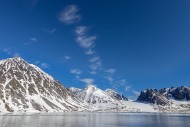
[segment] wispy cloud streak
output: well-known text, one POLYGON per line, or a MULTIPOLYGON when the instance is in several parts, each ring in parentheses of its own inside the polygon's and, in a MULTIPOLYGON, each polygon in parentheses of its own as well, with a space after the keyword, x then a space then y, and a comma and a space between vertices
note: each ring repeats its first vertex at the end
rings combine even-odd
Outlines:
POLYGON ((76 40, 80 46, 88 50, 93 48, 94 47, 95 39, 96 41, 96 36, 90 36, 87 34, 88 28, 85 26, 78 26, 75 30, 75 32, 77 36, 76 40))
POLYGON ((71 68, 70 73, 77 75, 79 75, 83 72, 81 70, 77 69, 72 69, 71 68))
POLYGON ((13 56, 14 57, 20 56, 22 54, 18 52, 14 49, 16 48, 4 48, 3 51, 4 52, 9 55, 13 56))
POLYGON ((87 85, 95 85, 94 81, 95 83, 94 79, 90 78, 83 78, 85 79, 80 79, 78 80, 86 84, 87 85))
POLYGON ((50 34, 54 34, 57 30, 56 28, 45 28, 42 30, 46 33, 50 34))
POLYGON ((27 45, 25 46, 30 45, 37 42, 38 41, 36 37, 31 37, 28 42, 24 43, 24 45, 27 45))
POLYGON ((41 68, 46 69, 51 67, 46 63, 41 63, 40 66, 41 68))
POLYGON ((106 70, 104 71, 110 74, 114 74, 116 71, 116 69, 112 68, 106 70))
POLYGON ((60 22, 67 24, 71 24, 79 22, 81 19, 81 17, 78 13, 79 9, 77 5, 70 5, 68 6, 60 13, 58 18, 60 22))

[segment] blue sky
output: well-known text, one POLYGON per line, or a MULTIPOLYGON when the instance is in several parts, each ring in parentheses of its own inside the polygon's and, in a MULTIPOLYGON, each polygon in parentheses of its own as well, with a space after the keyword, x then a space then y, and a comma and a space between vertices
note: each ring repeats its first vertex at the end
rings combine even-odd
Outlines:
POLYGON ((142 90, 148 88, 158 88, 185 85, 189 85, 190 81, 190 0, 184 0, 119 0, 115 1, 87 0, 1 0, 0 3, 0 59, 3 59, 15 56, 20 56, 29 62, 35 64, 54 77, 59 80, 67 87, 73 86, 81 88, 88 84, 93 84, 103 89, 110 88, 114 89, 124 94, 133 98, 142 90))

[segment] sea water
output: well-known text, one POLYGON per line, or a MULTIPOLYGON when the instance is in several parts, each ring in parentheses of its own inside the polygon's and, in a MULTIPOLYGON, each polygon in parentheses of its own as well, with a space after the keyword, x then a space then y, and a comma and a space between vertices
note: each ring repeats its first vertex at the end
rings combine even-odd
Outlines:
POLYGON ((190 115, 188 114, 177 114, 155 113, 94 113, 74 112, 72 113, 45 113, 23 114, 0 114, 0 127, 190 127, 190 115))

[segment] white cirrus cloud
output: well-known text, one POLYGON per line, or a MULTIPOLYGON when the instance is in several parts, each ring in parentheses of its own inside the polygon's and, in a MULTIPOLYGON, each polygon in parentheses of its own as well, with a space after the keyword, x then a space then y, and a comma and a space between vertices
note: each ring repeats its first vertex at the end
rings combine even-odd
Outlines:
POLYGON ((34 63, 35 65, 40 64, 40 61, 39 60, 35 60, 34 63))
POLYGON ((76 26, 75 33, 79 36, 81 36, 86 35, 86 34, 88 30, 86 26, 78 26, 77 28, 76 26))
POLYGON ((110 86, 111 84, 113 88, 123 88, 124 90, 128 90, 132 87, 130 85, 126 85, 127 83, 126 79, 114 79, 112 75, 110 76, 105 77, 108 81, 110 84, 110 86))
POLYGON ((89 66, 93 71, 101 69, 102 65, 101 61, 99 60, 95 62, 89 65, 89 66))
POLYGON ((3 51, 4 52, 9 55, 13 56, 14 57, 20 56, 22 54, 18 52, 17 52, 15 48, 4 48, 3 51))
POLYGON ((42 30, 46 33, 50 34, 54 34, 57 30, 56 28, 45 28, 42 30))
POLYGON ((44 69, 51 68, 49 67, 51 66, 46 63, 40 63, 40 67, 44 69))
POLYGON ((125 91, 129 91, 131 88, 130 84, 129 86, 125 86, 125 91))
POLYGON ((70 73, 78 75, 82 73, 83 72, 79 69, 70 69, 70 73))
POLYGON ((132 93, 136 95, 134 96, 139 96, 140 94, 140 92, 135 90, 133 90, 132 93))
POLYGON ((49 69, 50 67, 50 65, 49 64, 45 62, 41 62, 40 60, 35 60, 31 63, 33 63, 41 68, 45 69, 49 69))
POLYGON ((95 83, 94 79, 90 78, 83 78, 85 79, 80 79, 78 80, 84 83, 87 85, 95 85, 95 83))
POLYGON ((28 42, 24 43, 24 45, 29 45, 37 42, 38 41, 36 37, 31 37, 28 42))
POLYGON ((29 39, 31 40, 29 41, 33 42, 37 42, 37 38, 33 37, 29 39))
POLYGON ((86 55, 92 55, 96 53, 95 51, 91 49, 87 49, 85 52, 86 55))
POLYGON ((81 47, 86 48, 93 48, 94 47, 94 43, 96 39, 96 36, 78 36, 76 40, 79 44, 81 47))
POLYGON ((95 70, 88 72, 93 75, 97 74, 97 71, 93 71, 95 70))
POLYGON ((66 55, 64 57, 64 61, 67 61, 71 59, 71 57, 66 55))
POLYGON ((18 52, 14 52, 13 57, 18 57, 22 55, 18 52))
POLYGON ((78 26, 77 28, 76 26, 75 32, 77 37, 76 38, 77 43, 82 47, 86 49, 92 49, 94 47, 95 39, 96 41, 96 36, 89 36, 87 33, 87 27, 85 26, 78 26))
POLYGON ((111 74, 114 74, 116 71, 116 69, 112 68, 108 69, 104 71, 111 74))
POLYGON ((94 56, 93 58, 89 59, 89 62, 93 63, 99 61, 100 61, 100 57, 98 56, 94 56))
POLYGON ((114 79, 112 78, 114 77, 109 76, 107 77, 105 77, 111 85, 112 84, 113 84, 114 79))
POLYGON ((92 71, 92 73, 93 71, 95 75, 95 71, 97 74, 96 70, 100 70, 102 67, 102 62, 99 56, 93 56, 93 57, 89 59, 90 65, 89 66, 92 71))
POLYGON ((126 89, 129 88, 129 90, 131 86, 132 87, 131 85, 128 85, 128 83, 126 79, 122 79, 118 81, 118 85, 122 87, 125 87, 126 89))
POLYGON ((117 84, 120 86, 125 86, 127 84, 127 80, 126 79, 122 79, 118 81, 117 80, 117 84))
POLYGON ((81 20, 81 16, 78 14, 79 10, 78 6, 76 5, 70 5, 66 7, 65 8, 61 13, 60 13, 58 18, 60 22, 67 24, 71 24, 79 22, 81 20))

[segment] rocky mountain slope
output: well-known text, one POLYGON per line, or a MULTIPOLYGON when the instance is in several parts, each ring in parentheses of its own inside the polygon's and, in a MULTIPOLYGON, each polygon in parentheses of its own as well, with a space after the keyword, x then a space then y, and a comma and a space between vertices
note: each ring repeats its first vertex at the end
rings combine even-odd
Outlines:
POLYGON ((155 89, 148 89, 144 91, 143 90, 137 100, 138 101, 150 103, 155 103, 159 105, 167 105, 169 101, 170 100, 172 99, 180 101, 190 101, 190 87, 186 86, 179 86, 181 87, 173 88, 175 87, 169 88, 164 88, 159 90, 155 89))
POLYGON ((106 89, 105 91, 107 95, 108 95, 114 99, 117 100, 121 100, 128 101, 128 98, 121 94, 120 94, 117 92, 111 89, 106 89))
POLYGON ((169 104, 169 99, 165 96, 167 95, 163 94, 157 90, 155 89, 148 89, 146 90, 141 92, 140 96, 138 97, 137 101, 141 102, 150 103, 161 105, 165 105, 169 104))
POLYGON ((15 58, 6 59, 0 61, 0 111, 3 112, 9 111, 10 112, 25 112, 23 111, 29 112, 44 111, 42 112, 59 111, 78 111, 87 109, 86 104, 82 101, 73 95, 70 91, 57 81, 53 78, 41 70, 41 69, 34 65, 28 63, 19 57, 15 57, 15 58))
POLYGON ((139 102, 147 103, 151 103, 155 105, 160 111, 171 112, 190 112, 190 87, 186 86, 179 86, 181 87, 173 88, 175 87, 168 88, 164 88, 159 90, 155 89, 148 89, 144 91, 143 90, 137 100, 139 102))

